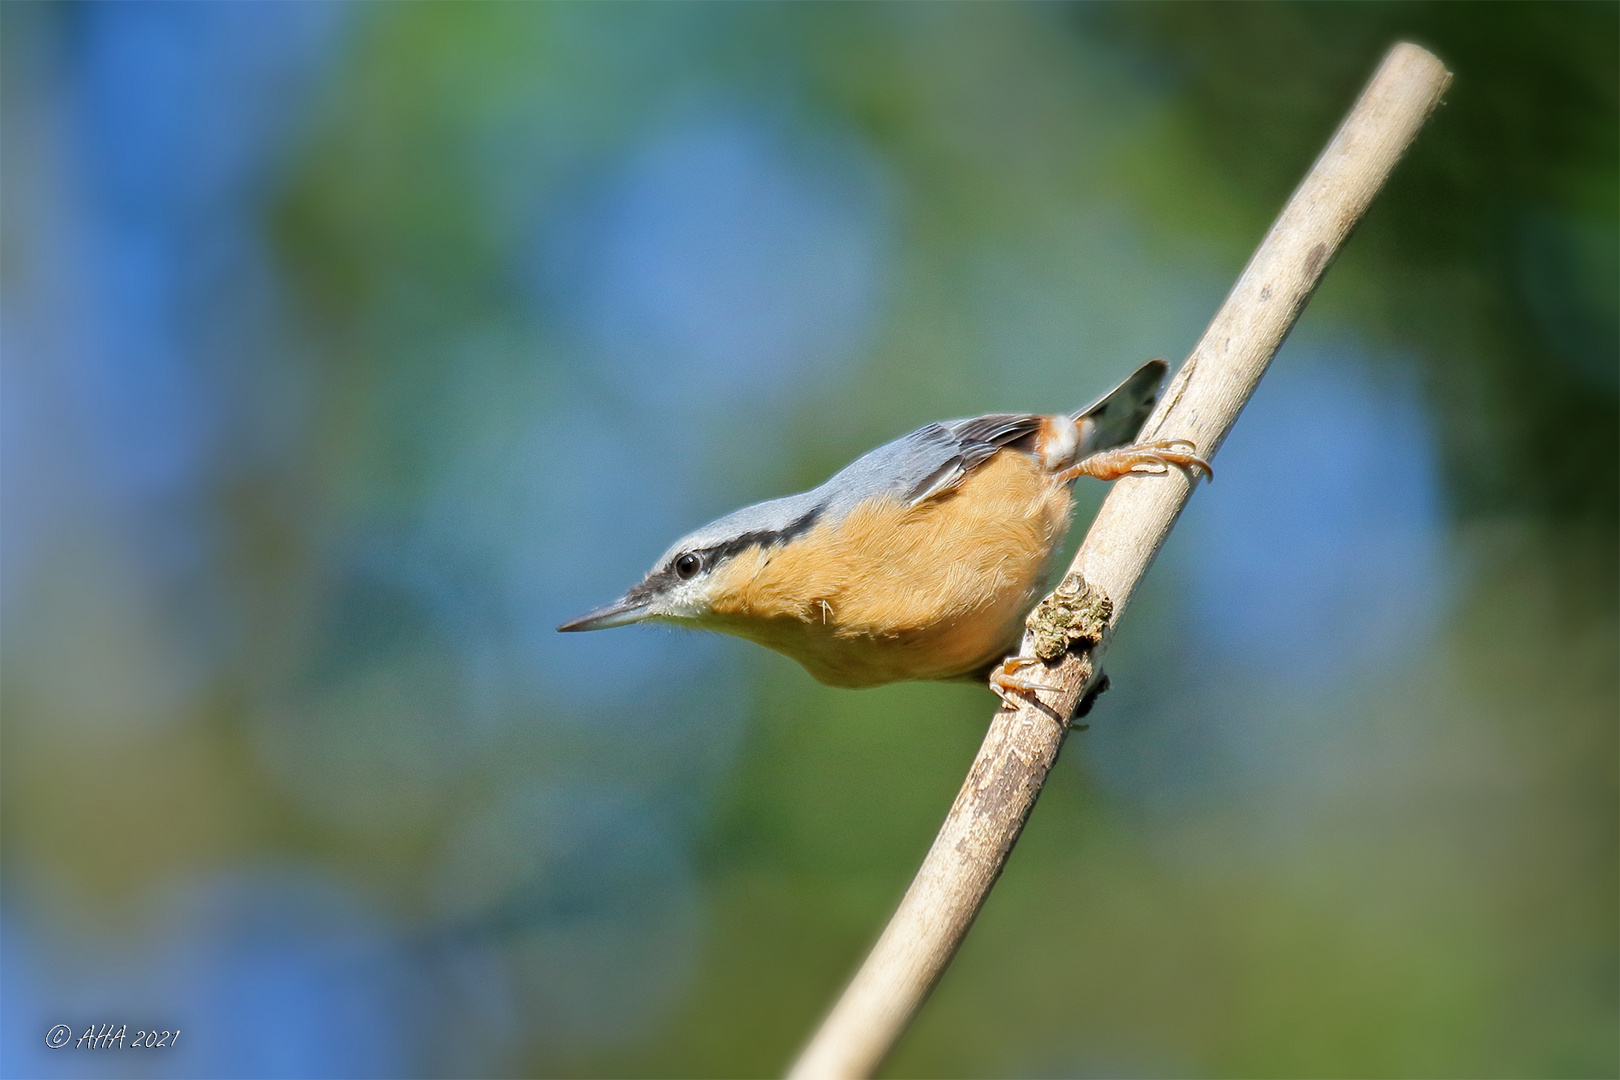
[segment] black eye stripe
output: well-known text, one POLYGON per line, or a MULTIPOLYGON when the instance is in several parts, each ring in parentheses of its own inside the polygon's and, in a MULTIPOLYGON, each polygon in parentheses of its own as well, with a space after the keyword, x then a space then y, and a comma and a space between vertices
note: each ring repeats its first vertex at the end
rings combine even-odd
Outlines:
POLYGON ((822 512, 822 507, 816 507, 781 530, 760 531, 743 534, 728 542, 701 551, 705 566, 712 566, 725 559, 755 546, 767 548, 791 541, 815 526, 822 512))
POLYGON ((653 599, 666 593, 680 582, 689 579, 705 569, 713 567, 736 554, 755 546, 766 548, 789 541, 813 527, 822 513, 822 507, 816 507, 782 529, 747 533, 725 543, 701 549, 680 553, 628 591, 627 599, 638 602, 653 599), (689 555, 698 560, 696 566, 684 576, 680 571, 680 562, 689 555))

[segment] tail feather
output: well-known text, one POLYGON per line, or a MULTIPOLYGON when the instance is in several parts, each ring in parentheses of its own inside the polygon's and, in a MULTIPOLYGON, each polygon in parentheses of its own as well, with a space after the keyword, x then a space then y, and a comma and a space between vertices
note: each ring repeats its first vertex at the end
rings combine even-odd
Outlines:
POLYGON ((1155 359, 1147 362, 1113 390, 1088 407, 1074 414, 1074 418, 1081 431, 1080 458, 1132 442, 1155 405, 1169 366, 1163 359, 1155 359))

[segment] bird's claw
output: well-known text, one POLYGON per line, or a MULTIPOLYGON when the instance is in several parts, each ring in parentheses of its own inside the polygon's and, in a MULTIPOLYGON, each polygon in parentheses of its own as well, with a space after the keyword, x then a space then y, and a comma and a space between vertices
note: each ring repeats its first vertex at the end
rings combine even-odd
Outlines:
POLYGON ((1174 439, 1155 441, 1121 448, 1133 455, 1130 472, 1141 475, 1163 475, 1172 466, 1191 471, 1195 477, 1201 472, 1207 480, 1213 481, 1213 470, 1209 463, 1196 454, 1196 445, 1188 440, 1174 439))
MULTIPOLYGON (((1000 698, 1005 708, 1015 711, 1027 703, 1050 712, 1036 692, 1056 688, 1033 682, 1019 674, 1022 669, 1043 664, 1039 659, 1015 655, 1007 658, 989 674, 989 686, 1000 698)), ((1105 674, 1100 676, 1079 702, 1073 714, 1064 725, 1071 730, 1085 730, 1090 726, 1077 722, 1090 712, 1098 697, 1109 689, 1109 679, 1105 674)))
POLYGON ((1196 454, 1196 445, 1186 439, 1152 441, 1118 447, 1092 455, 1059 475, 1060 482, 1068 482, 1083 474, 1109 481, 1126 476, 1163 476, 1173 467, 1193 473, 1194 480, 1200 473, 1208 480, 1213 480, 1213 469, 1207 461, 1196 454))
POLYGON ((989 676, 989 685, 1002 701, 1005 707, 1015 710, 1027 703, 1040 704, 1036 691, 1049 688, 1032 682, 1019 674, 1024 668, 1039 665, 1040 661, 1033 658, 1015 655, 1005 659, 989 676))

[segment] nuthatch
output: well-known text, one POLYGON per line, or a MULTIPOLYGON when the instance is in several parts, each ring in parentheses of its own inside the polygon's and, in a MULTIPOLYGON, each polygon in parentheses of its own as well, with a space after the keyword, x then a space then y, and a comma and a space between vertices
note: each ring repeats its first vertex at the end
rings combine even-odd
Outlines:
MULTIPOLYGON (((864 688, 896 681, 984 678, 1019 641, 1023 617, 1041 593, 1052 558, 1070 524, 1073 481, 1083 474, 1104 480, 1183 469, 1211 472, 1192 445, 1181 441, 1131 444, 1156 400, 1168 365, 1153 359, 1092 406, 1070 415, 994 414, 926 426, 860 457, 814 490, 741 508, 677 541, 623 598, 558 627, 577 632, 652 620, 729 633, 785 653, 825 684, 864 688)), ((998 693, 1028 689, 1009 662, 990 681, 998 693)))

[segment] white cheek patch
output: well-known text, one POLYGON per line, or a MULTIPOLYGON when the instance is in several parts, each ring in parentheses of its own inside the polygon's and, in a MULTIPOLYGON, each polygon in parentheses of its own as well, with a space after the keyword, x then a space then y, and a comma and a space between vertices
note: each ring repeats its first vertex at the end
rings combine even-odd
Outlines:
POLYGON ((1072 464, 1077 450, 1081 442, 1081 431, 1069 416, 1044 416, 1036 442, 1037 451, 1044 466, 1049 470, 1055 471, 1072 464))
POLYGON ((659 606, 663 609, 662 613, 679 618, 695 618, 707 613, 710 609, 708 593, 711 582, 708 574, 689 582, 684 582, 667 593, 659 606))
POLYGON ((733 562, 746 560, 752 564, 754 575, 764 569, 771 559, 771 548, 756 545, 723 561, 720 565, 709 567, 692 579, 675 582, 655 603, 657 614, 666 618, 700 620, 712 613, 716 600, 725 601, 728 597, 721 595, 728 584, 735 588, 737 575, 727 572, 733 568, 733 562))

